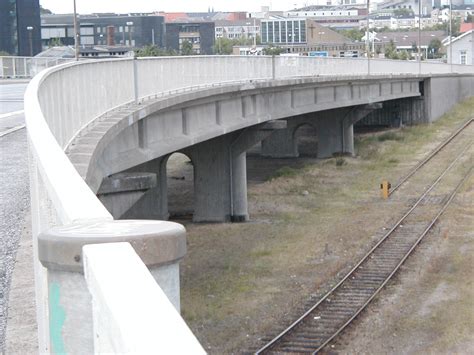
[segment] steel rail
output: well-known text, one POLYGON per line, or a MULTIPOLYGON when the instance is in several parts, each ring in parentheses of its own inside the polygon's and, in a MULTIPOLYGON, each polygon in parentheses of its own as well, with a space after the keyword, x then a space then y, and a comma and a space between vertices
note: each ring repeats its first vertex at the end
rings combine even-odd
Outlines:
POLYGON ((419 170, 430 160, 436 155, 448 144, 456 137, 470 124, 474 121, 474 118, 470 118, 470 119, 463 123, 460 128, 459 128, 452 134, 443 142, 439 145, 424 159, 420 162, 406 175, 390 190, 388 195, 391 195, 399 188, 413 175, 419 170))
POLYGON ((411 254, 421 241, 431 229, 445 211, 461 187, 469 177, 472 173, 472 167, 464 177, 458 184, 455 189, 451 194, 447 202, 443 206, 442 208, 416 241, 413 245, 378 289, 374 293, 354 315, 342 326, 337 330, 337 332, 315 351, 311 354, 316 354, 321 350, 347 327, 367 306, 378 294, 382 289, 391 279, 401 266, 411 254))
MULTIPOLYGON (((280 340, 311 314, 318 306, 330 296, 346 281, 355 273, 364 262, 368 260, 375 250, 379 248, 380 245, 386 241, 389 237, 416 208, 431 191, 438 185, 441 180, 461 158, 464 154, 474 143, 472 143, 467 146, 462 151, 442 173, 438 177, 431 185, 419 198, 416 202, 395 224, 382 238, 379 242, 377 242, 353 268, 329 291, 314 305, 300 317, 263 347, 258 350, 255 354, 260 354, 267 350, 280 340)), ((375 296, 375 294, 373 294, 364 306, 358 310, 354 316, 348 321, 334 334, 327 339, 322 346, 317 349, 315 353, 330 342, 336 336, 356 317, 375 296)), ((375 292, 378 293, 379 291, 393 275, 409 254, 407 254, 383 283, 381 287, 375 292)), ((435 222, 430 223, 428 231, 434 223, 435 222)), ((451 201, 454 195, 451 195, 449 202, 451 201)), ((409 253, 415 248, 412 246, 409 253)), ((425 231, 422 236, 426 235, 427 231, 425 231)), ((437 215, 436 219, 440 217, 437 215)))

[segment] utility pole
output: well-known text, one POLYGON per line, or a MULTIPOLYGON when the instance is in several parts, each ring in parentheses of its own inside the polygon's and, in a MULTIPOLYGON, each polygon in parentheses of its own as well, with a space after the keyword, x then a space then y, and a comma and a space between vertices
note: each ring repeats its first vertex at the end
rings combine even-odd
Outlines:
POLYGON ((370 48, 369 30, 370 20, 370 15, 369 17, 370 11, 370 0, 367 0, 367 21, 366 40, 366 45, 367 61, 368 75, 370 75, 370 55, 371 57, 370 48))
POLYGON ((419 4, 419 13, 418 34, 418 56, 419 70, 419 74, 421 74, 421 7, 422 0, 418 0, 419 4))
POLYGON ((453 70, 453 64, 452 45, 452 37, 453 39, 452 31, 452 0, 450 0, 449 3, 449 36, 450 54, 450 71, 452 74, 453 70))
POLYGON ((74 36, 75 56, 75 60, 78 61, 79 59, 79 35, 77 19, 76 4, 76 0, 73 0, 74 10, 74 36))
POLYGON ((256 38, 257 34, 256 27, 255 16, 253 19, 253 46, 255 50, 256 48, 256 38))
POLYGON ((33 43, 32 38, 33 26, 27 26, 27 29, 29 38, 29 42, 30 56, 33 57, 33 43))

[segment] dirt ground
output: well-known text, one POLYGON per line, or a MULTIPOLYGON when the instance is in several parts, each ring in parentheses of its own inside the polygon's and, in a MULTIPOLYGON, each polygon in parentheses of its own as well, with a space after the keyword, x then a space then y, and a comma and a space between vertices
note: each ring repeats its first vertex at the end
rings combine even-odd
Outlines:
MULTIPOLYGON (((407 209, 413 196, 422 190, 424 182, 421 178, 409 185, 405 194, 386 201, 380 198, 379 184, 384 178, 394 183, 474 112, 474 100, 470 100, 434 124, 400 129, 396 131, 360 134, 356 138, 357 157, 320 160, 307 156, 296 159, 264 159, 252 154, 248 159, 248 189, 250 222, 239 224, 191 224, 188 218, 192 212, 190 197, 192 193, 192 167, 182 155, 169 163, 170 180, 179 193, 175 196, 170 188, 170 208, 188 230, 188 253, 181 265, 182 311, 184 318, 209 353, 216 354, 240 353, 253 350, 264 343, 262 338, 269 338, 278 333, 299 316, 305 303, 321 295, 349 270, 368 249, 383 235, 385 230, 407 209)), ((473 270, 473 181, 472 177, 463 191, 430 236, 403 268, 396 281, 391 283, 372 306, 360 318, 328 351, 339 353, 469 353, 474 343, 473 270)))

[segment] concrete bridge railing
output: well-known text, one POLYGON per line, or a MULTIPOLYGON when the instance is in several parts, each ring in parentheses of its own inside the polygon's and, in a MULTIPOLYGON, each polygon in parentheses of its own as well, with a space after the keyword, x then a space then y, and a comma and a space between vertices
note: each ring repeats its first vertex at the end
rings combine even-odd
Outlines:
POLYGON ((68 62, 72 61, 75 59, 67 58, 45 57, 31 57, 9 56, 0 56, 0 78, 5 79, 27 79, 32 77, 44 69, 68 62))
MULTIPOLYGON (((202 348, 170 305, 179 310, 179 261, 185 254, 185 234, 183 227, 174 223, 159 221, 115 221, 78 173, 63 152, 78 133, 98 117, 117 107, 158 95, 238 82, 322 75, 347 75, 362 76, 367 74, 367 60, 335 58, 207 56, 193 57, 128 59, 69 63, 44 70, 30 82, 25 95, 25 114, 29 140, 33 237, 40 351, 92 352, 100 346, 93 340, 108 320, 99 311, 104 307, 113 313, 115 308, 106 304, 115 304, 115 290, 119 291, 119 282, 112 283, 109 290, 101 289, 101 283, 107 273, 112 278, 117 278, 118 266, 116 259, 121 255, 126 258, 131 270, 137 270, 136 279, 144 279, 143 292, 151 289, 157 294, 163 291, 171 302, 167 305, 162 303, 160 298, 154 301, 149 297, 139 300, 130 299, 127 305, 119 296, 116 301, 124 307, 131 307, 143 301, 134 317, 143 317, 145 327, 150 319, 145 310, 162 315, 156 322, 163 331, 162 339, 179 339, 176 343, 186 353, 191 348, 196 352, 202 352, 202 348), (125 246, 118 248, 113 245, 82 249, 86 244, 126 242, 133 246, 134 252, 125 246), (146 264, 158 285, 152 286, 135 254, 146 264), (102 254, 110 258, 110 263, 98 265, 102 254)), ((371 60, 371 72, 381 74, 422 74, 455 72, 472 74, 472 67, 423 63, 381 60, 371 60)), ((120 346, 144 338, 126 339, 126 332, 120 332, 122 325, 113 323, 113 329, 120 341, 102 346, 120 346)), ((107 350, 123 351, 119 347, 107 350)), ((149 342, 159 347, 160 342, 149 342)), ((134 280, 134 274, 127 279, 134 280)), ((142 334, 149 334, 145 328, 142 334)))

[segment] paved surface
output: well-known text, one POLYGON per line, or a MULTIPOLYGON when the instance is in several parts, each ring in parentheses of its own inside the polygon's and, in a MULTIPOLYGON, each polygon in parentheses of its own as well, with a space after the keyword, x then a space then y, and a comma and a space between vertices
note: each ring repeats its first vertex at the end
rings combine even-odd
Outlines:
POLYGON ((0 344, 4 344, 5 337, 8 299, 11 280, 19 241, 25 225, 25 216, 29 211, 29 190, 26 135, 25 128, 0 138, 0 236, 0 315, 0 344))
POLYGON ((26 87, 26 83, 16 84, 0 85, 0 210, 0 352, 4 351, 6 326, 8 311, 8 303, 10 286, 15 263, 15 259, 20 239, 25 230, 25 218, 29 213, 29 188, 27 142, 25 128, 3 135, 7 130, 24 124, 24 118, 22 114, 12 115, 5 114, 10 111, 23 110, 23 94, 26 87))
POLYGON ((23 96, 26 89, 27 83, 18 83, 6 84, 0 83, 0 114, 21 110, 23 110, 23 96))

